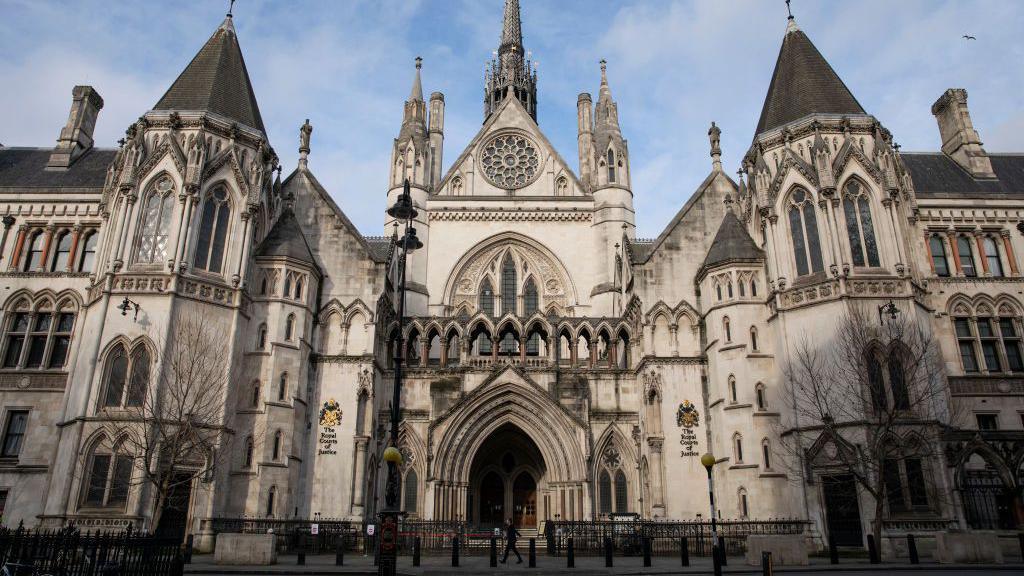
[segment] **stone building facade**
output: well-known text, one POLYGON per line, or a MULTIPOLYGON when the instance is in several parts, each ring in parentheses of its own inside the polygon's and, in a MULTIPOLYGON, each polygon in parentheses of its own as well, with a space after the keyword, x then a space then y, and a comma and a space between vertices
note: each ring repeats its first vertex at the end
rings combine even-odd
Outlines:
MULTIPOLYGON (((779 447, 786 432, 785 366, 801 333, 826 339, 849 306, 893 305, 937 334, 959 420, 940 439, 927 487, 914 473, 900 473, 901 491, 936 496, 886 510, 887 531, 909 526, 1011 528, 1019 523, 1024 403, 1020 340, 1024 154, 988 154, 971 123, 966 90, 948 90, 933 106, 942 142, 939 152, 901 153, 880 121, 867 112, 791 18, 752 143, 734 180, 723 168, 717 125, 709 129, 711 171, 656 240, 636 239, 629 149, 603 61, 596 101, 586 92, 578 98, 578 162, 574 168, 554 149, 537 123, 538 75, 525 56, 517 0, 506 0, 498 56, 487 68, 483 126, 454 159, 444 163, 444 94, 423 95, 420 61, 392 150, 385 209, 409 181, 423 248, 409 257, 407 319, 400 326, 395 313, 395 223, 385 215, 381 236, 363 236, 314 175, 310 160, 313 126, 301 126, 299 164, 286 178, 268 139, 229 15, 156 105, 130 126, 118 149, 95 148, 91 135, 104 101, 91 86, 75 86, 69 119, 54 149, 0 147, 0 321, 1 491, 4 524, 120 526, 129 523, 151 529, 151 494, 134 482, 141 464, 101 450, 101 439, 131 397, 110 377, 117 361, 143 391, 152 386, 156 343, 186 314, 199 314, 225 331, 231 384, 224 400, 224 424, 238 442, 214 473, 190 484, 181 525, 197 533, 214 517, 326 517, 368 520, 380 508, 393 357, 400 354, 408 368, 401 404, 402 507, 412 517, 493 525, 509 518, 528 531, 547 519, 584 520, 624 513, 659 519, 693 519, 708 509, 701 453, 717 454, 716 493, 723 518, 807 519, 820 537, 837 527, 833 503, 815 479, 829 473, 826 446, 795 467, 779 447)), ((874 507, 852 486, 857 533, 865 533, 874 507)))

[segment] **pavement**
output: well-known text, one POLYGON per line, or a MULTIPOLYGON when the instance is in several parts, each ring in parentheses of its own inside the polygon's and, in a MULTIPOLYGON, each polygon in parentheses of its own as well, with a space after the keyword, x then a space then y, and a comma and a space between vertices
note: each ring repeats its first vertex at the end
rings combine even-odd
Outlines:
MULTIPOLYGON (((397 571, 400 576, 462 576, 493 575, 497 573, 537 574, 567 576, 616 576, 684 574, 712 574, 712 565, 709 558, 692 558, 690 567, 682 567, 679 557, 652 557, 652 567, 643 567, 642 557, 616 557, 612 568, 606 568, 602 556, 576 556, 575 568, 567 568, 565 556, 537 555, 537 568, 528 568, 525 556, 523 564, 499 564, 497 568, 490 568, 488 556, 465 556, 460 559, 460 568, 451 567, 450 556, 423 556, 420 567, 413 567, 411 556, 399 557, 397 571)), ((306 576, 339 574, 348 575, 377 575, 372 556, 346 555, 343 566, 336 566, 334 555, 306 556, 306 565, 298 566, 296 556, 279 556, 277 564, 270 566, 221 566, 214 564, 212 555, 196 555, 185 570, 185 574, 230 576, 239 575, 306 576)), ((1014 557, 1009 563, 1000 565, 942 565, 923 559, 921 564, 912 565, 908 562, 871 565, 864 559, 842 559, 838 565, 830 565, 828 558, 812 558, 809 566, 776 566, 773 572, 805 575, 838 573, 844 576, 905 572, 917 575, 937 574, 952 576, 956 574, 974 575, 994 573, 1024 575, 1024 563, 1014 557)), ((730 557, 728 566, 722 568, 724 574, 762 574, 761 566, 747 566, 743 557, 730 557)))

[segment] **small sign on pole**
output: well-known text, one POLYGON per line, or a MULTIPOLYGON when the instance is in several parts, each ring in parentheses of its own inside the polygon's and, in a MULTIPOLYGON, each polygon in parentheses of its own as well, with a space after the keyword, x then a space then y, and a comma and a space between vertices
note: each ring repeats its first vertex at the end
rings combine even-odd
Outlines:
POLYGON ((319 526, 317 523, 313 523, 310 527, 310 531, 311 535, 318 535, 319 531, 319 526))
POLYGON ((375 533, 375 525, 373 524, 368 524, 366 528, 366 534, 369 536, 373 536, 375 533))

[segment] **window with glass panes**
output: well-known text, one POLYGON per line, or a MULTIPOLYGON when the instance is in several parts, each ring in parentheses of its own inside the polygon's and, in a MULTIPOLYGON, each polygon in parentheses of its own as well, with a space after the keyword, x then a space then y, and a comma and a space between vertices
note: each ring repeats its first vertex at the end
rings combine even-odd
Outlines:
POLYGON ((35 313, 23 312, 15 312, 9 322, 5 344, 3 368, 40 369, 62 369, 66 363, 74 324, 74 313, 68 312, 40 311, 35 313))
POLYGON ((966 236, 958 236, 956 240, 957 244, 957 251, 959 258, 962 272, 965 276, 972 277, 976 277, 977 273, 976 269, 970 241, 966 236))
POLYGON ((2 443, 0 447, 0 457, 7 458, 15 458, 19 456, 23 446, 29 412, 28 410, 13 410, 8 412, 2 443))
POLYGON ((998 414, 976 414, 976 419, 978 430, 999 430, 998 421, 998 414))
POLYGON ((804 190, 797 188, 790 196, 791 205, 788 211, 791 235, 797 272, 798 276, 821 271, 823 266, 818 234, 815 209, 811 195, 804 190))
POLYGON ((938 234, 930 235, 929 242, 929 247, 931 255, 933 267, 937 276, 944 277, 950 276, 950 274, 944 240, 938 234))
POLYGON ((986 260, 989 273, 994 277, 1001 277, 1004 275, 1001 262, 998 246, 995 239, 990 236, 985 236, 982 241, 984 252, 983 256, 986 260))
POLYGON ((979 372, 979 367, 974 347, 974 337, 970 319, 966 318, 954 318, 954 324, 960 356, 963 368, 965 372, 979 372))
POLYGON ((980 348, 986 369, 990 372, 998 372, 1002 371, 999 353, 999 336, 995 331, 993 325, 993 319, 986 317, 980 317, 976 319, 977 331, 980 343, 980 348))

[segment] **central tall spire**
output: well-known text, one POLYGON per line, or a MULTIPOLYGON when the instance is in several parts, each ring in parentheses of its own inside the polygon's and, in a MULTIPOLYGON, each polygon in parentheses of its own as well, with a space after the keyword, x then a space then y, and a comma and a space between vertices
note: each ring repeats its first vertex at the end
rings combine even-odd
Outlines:
POLYGON ((525 56, 523 44, 519 0, 505 0, 501 40, 497 54, 497 59, 488 63, 485 75, 485 121, 506 97, 515 96, 523 105, 536 122, 537 118, 536 85, 537 80, 536 71, 531 69, 531 63, 525 56))

